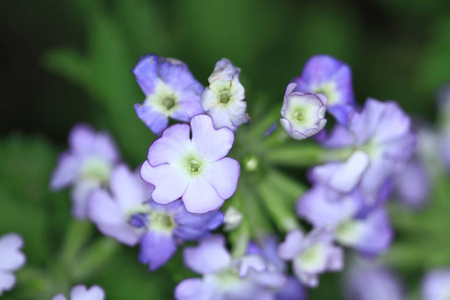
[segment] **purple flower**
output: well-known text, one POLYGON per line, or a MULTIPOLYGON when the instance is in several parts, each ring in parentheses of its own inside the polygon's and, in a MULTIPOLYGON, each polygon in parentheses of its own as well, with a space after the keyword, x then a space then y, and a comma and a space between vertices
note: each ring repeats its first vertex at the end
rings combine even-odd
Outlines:
POLYGON ((313 94, 297 92, 294 91, 297 85, 296 83, 290 83, 287 88, 285 94, 281 114, 282 118, 280 120, 282 126, 289 134, 293 139, 301 140, 316 134, 323 129, 326 123, 326 119, 324 117, 326 111, 327 99, 323 94, 313 94))
POLYGON ((446 268, 444 269, 436 269, 431 271, 427 273, 423 280, 422 285, 422 300, 444 300, 449 299, 450 295, 450 268, 446 268))
POLYGON ((14 287, 16 280, 14 272, 22 267, 25 263, 26 259, 24 254, 20 250, 23 246, 24 242, 21 236, 15 233, 11 233, 0 236, 0 297, 4 291, 9 291, 14 287))
POLYGON ((74 287, 73 287, 70 293, 70 299, 66 298, 63 294, 58 294, 53 297, 52 300, 103 300, 105 299, 105 295, 104 290, 100 287, 96 285, 94 285, 90 288, 89 289, 84 285, 78 285, 74 287))
POLYGON ((150 204, 148 203, 153 186, 143 181, 140 177, 138 173, 133 173, 124 165, 119 165, 113 171, 111 175, 110 186, 111 193, 103 188, 98 188, 91 192, 89 197, 87 206, 88 208, 87 212, 89 219, 93 221, 101 232, 106 235, 114 238, 120 242, 130 246, 136 245, 140 241, 141 237, 146 231, 145 226, 139 226, 138 222, 141 215, 144 220, 149 215, 151 208, 150 204))
POLYGON ((227 128, 214 129, 211 117, 204 115, 199 115, 191 119, 191 126, 184 124, 175 124, 164 131, 161 138, 157 139, 149 148, 147 160, 143 164, 141 168, 141 175, 143 179, 156 187, 151 196, 156 203, 166 204, 181 198, 188 212, 200 214, 218 209, 236 191, 240 170, 239 164, 236 160, 226 157, 233 144, 234 138, 233 132, 227 128), (192 130, 192 138, 189 137, 192 130))
POLYGON ((97 189, 91 193, 88 204, 88 215, 102 233, 112 237, 125 244, 132 246, 140 242, 141 250, 138 259, 145 264, 149 264, 150 270, 155 270, 168 261, 176 251, 177 245, 186 240, 196 240, 208 234, 210 230, 217 228, 223 221, 223 214, 219 211, 198 215, 188 213, 184 207, 183 203, 179 200, 166 205, 160 205, 151 200, 150 193, 153 189, 151 185, 143 181, 138 174, 132 172, 126 167, 121 165, 116 168, 111 175, 110 194, 105 189, 97 189))
POLYGON ((248 123, 250 119, 246 112, 245 93, 244 87, 242 85, 239 80, 240 69, 236 67, 227 59, 224 58, 217 62, 214 70, 209 79, 210 86, 205 89, 202 95, 201 104, 206 113, 212 117, 215 128, 227 127, 235 132, 242 123, 248 123))
POLYGON ((212 235, 203 239, 198 246, 185 248, 183 255, 185 263, 189 268, 198 273, 203 274, 203 278, 189 278, 179 283, 175 290, 175 298, 178 300, 195 300, 199 299, 204 300, 217 299, 221 300, 230 299, 250 300, 255 299, 275 299, 275 290, 285 284, 285 278, 282 273, 270 269, 259 255, 253 254, 233 259, 225 247, 225 239, 219 235, 212 235))
POLYGON ((325 228, 317 228, 312 231, 306 236, 299 230, 293 230, 288 233, 284 242, 279 246, 278 251, 279 257, 285 260, 292 260, 294 273, 299 279, 304 284, 311 287, 318 287, 318 275, 328 270, 333 271, 340 271, 343 267, 343 253, 342 249, 333 245, 333 241, 334 237, 332 231, 325 228))
POLYGON ((390 270, 375 263, 361 259, 356 260, 358 261, 352 263, 348 272, 346 272, 345 285, 345 290, 346 298, 350 300, 378 300, 382 299, 397 300, 404 300, 405 298, 401 284, 399 280, 390 270))
POLYGON ((363 194, 367 196, 368 205, 373 205, 377 197, 389 178, 393 175, 400 164, 407 162, 415 151, 415 134, 412 133, 410 117, 403 112, 395 102, 380 102, 372 99, 368 99, 362 111, 352 113, 348 120, 348 128, 338 124, 324 142, 324 146, 337 149, 341 148, 354 149, 355 151, 346 162, 342 162, 335 165, 323 166, 323 172, 317 172, 316 178, 320 178, 319 181, 326 182, 331 187, 341 192, 349 192, 358 185, 363 194))
POLYGON ((77 218, 81 219, 86 217, 86 201, 88 196, 92 189, 106 184, 109 180, 111 171, 119 159, 118 149, 109 134, 102 132, 96 134, 90 126, 83 124, 75 126, 71 131, 69 137, 69 145, 70 149, 59 156, 57 166, 53 172, 51 179, 50 186, 51 190, 58 190, 71 185, 73 186, 72 195, 73 204, 72 211, 72 215, 77 218))
POLYGON ((201 95, 203 91, 203 87, 193 76, 184 62, 174 59, 160 57, 156 55, 150 54, 141 57, 132 71, 135 75, 138 83, 145 94, 146 98, 143 104, 135 104, 135 109, 138 116, 149 128, 154 134, 159 135, 167 126, 169 117, 179 121, 189 122, 192 117, 203 112, 200 103, 201 95))
POLYGON ((293 82, 298 84, 293 92, 312 93, 316 94, 320 93, 325 95, 328 100, 328 111, 341 123, 346 125, 347 115, 353 110, 354 98, 352 84, 351 68, 346 64, 328 55, 315 55, 308 60, 303 68, 302 75, 294 79, 293 82))

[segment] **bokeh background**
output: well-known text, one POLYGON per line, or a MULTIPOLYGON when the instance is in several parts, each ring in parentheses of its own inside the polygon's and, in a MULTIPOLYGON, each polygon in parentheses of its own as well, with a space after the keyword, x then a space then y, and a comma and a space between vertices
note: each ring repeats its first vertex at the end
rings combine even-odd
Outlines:
MULTIPOLYGON (((15 231, 24 235, 29 265, 38 270, 58 270, 54 259, 60 251, 70 222, 70 206, 68 192, 51 193, 48 189, 49 176, 56 162, 57 154, 66 148, 67 135, 73 125, 80 122, 90 123, 96 128, 111 131, 118 143, 125 159, 133 168, 142 162, 153 136, 135 115, 133 104, 143 101, 144 97, 130 71, 140 56, 148 53, 177 58, 187 63, 197 79, 205 85, 216 61, 225 56, 242 69, 241 80, 245 87, 250 112, 281 105, 284 89, 291 78, 299 75, 306 60, 314 54, 330 54, 352 66, 354 87, 358 103, 362 103, 368 96, 383 100, 397 100, 407 113, 419 119, 433 124, 436 113, 436 91, 450 80, 450 0, 344 0, 340 1, 198 0, 102 0, 20 0, 0 2, 0 23, 2 62, 0 126, 0 234, 15 231)), ((110 299, 170 299, 176 283, 181 276, 179 256, 166 267, 150 275, 136 259, 137 250, 123 247, 102 270, 93 274, 85 283, 103 285, 110 299)), ((430 260, 429 254, 431 250, 450 244, 445 234, 446 220, 426 211, 411 217, 399 217, 399 250, 394 247, 390 261, 411 288, 415 288, 422 273, 428 268, 450 263, 450 253, 430 260), (443 233, 424 243, 413 238, 415 229, 420 227, 421 220, 433 228, 439 227, 443 233), (402 232, 401 226, 407 227, 410 232, 402 232)), ((338 274, 327 274, 318 290, 310 293, 312 299, 339 299, 341 286, 338 274)), ((28 287, 17 286, 17 291, 6 295, 3 299, 37 299, 24 292, 28 287)), ((45 288, 46 279, 25 274, 19 276, 30 276, 28 290, 45 288)), ((438 193, 443 200, 449 195, 444 185, 438 193)), ((443 218, 450 207, 443 205, 441 211, 443 218)))

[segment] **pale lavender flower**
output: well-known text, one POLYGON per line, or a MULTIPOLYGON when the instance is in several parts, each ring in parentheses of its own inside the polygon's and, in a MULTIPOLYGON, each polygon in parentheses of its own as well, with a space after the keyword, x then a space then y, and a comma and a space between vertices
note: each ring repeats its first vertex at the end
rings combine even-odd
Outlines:
POLYGON ((176 251, 177 245, 186 240, 195 240, 201 238, 223 223, 223 214, 219 211, 198 215, 188 213, 184 207, 183 203, 179 200, 166 205, 160 205, 151 200, 150 194, 154 187, 143 181, 137 173, 133 173, 126 167, 122 165, 113 170, 111 177, 110 187, 111 193, 103 189, 97 189, 91 193, 88 204, 88 213, 89 217, 103 234, 113 237, 124 244, 132 246, 140 243, 141 248, 139 258, 142 263, 148 264, 150 270, 155 270, 168 261, 176 251))
POLYGON ((246 112, 245 91, 239 80, 240 69, 236 67, 227 59, 224 58, 217 62, 214 71, 208 79, 210 84, 203 92, 201 99, 201 104, 206 113, 212 117, 215 128, 218 129, 222 127, 226 127, 234 131, 243 123, 248 123, 250 119, 246 112))
POLYGON ((293 139, 301 140, 316 134, 323 129, 327 121, 324 117, 327 107, 327 98, 322 94, 314 94, 295 92, 296 83, 290 83, 287 88, 285 94, 281 114, 282 118, 280 120, 282 126, 289 134, 293 139))
POLYGON ((12 289, 15 285, 16 279, 14 273, 24 265, 26 261, 25 255, 20 250, 23 246, 24 242, 21 236, 15 233, 11 233, 0 236, 0 297, 4 291, 8 291, 12 289))
POLYGON ((409 116, 404 113, 395 102, 381 102, 368 98, 362 112, 352 112, 348 120, 348 128, 338 124, 323 143, 324 146, 332 148, 347 148, 355 151, 346 162, 342 162, 335 165, 324 165, 324 172, 317 172, 317 178, 322 178, 318 181, 325 182, 331 187, 340 192, 351 192, 358 184, 369 205, 373 205, 386 182, 395 172, 399 165, 408 162, 415 150, 416 138, 411 129, 411 121, 409 116), (330 171, 331 167, 335 169, 330 171))
POLYGON ((168 121, 169 117, 179 121, 189 122, 192 117, 203 112, 200 103, 200 99, 204 88, 193 76, 185 63, 175 59, 160 57, 156 55, 150 54, 141 57, 132 71, 136 77, 137 81, 146 97, 144 104, 135 104, 135 109, 138 116, 149 128, 154 134, 159 135, 168 125, 168 121))
POLYGON ((87 208, 87 213, 90 220, 97 225, 98 229, 104 234, 114 238, 120 242, 130 246, 136 245, 140 240, 142 235, 146 232, 145 228, 135 226, 136 218, 140 215, 145 216, 149 215, 151 208, 150 204, 148 203, 153 186, 145 182, 140 178, 139 173, 133 173, 124 165, 118 165, 112 172, 109 186, 110 192, 103 188, 98 188, 92 191, 88 199, 87 208))
POLYGON ((73 287, 70 293, 70 298, 65 297, 63 294, 58 294, 53 297, 52 300, 104 300, 105 298, 105 294, 104 290, 100 287, 96 285, 90 286, 92 287, 88 289, 85 285, 78 285, 73 287))
POLYGON ((345 273, 345 295, 348 300, 402 300, 406 299, 404 294, 402 285, 398 277, 390 270, 380 265, 373 261, 365 260, 360 258, 351 262, 348 272, 345 273))
POLYGON ((256 299, 271 300, 275 299, 275 290, 285 284, 286 279, 283 274, 275 270, 271 270, 260 256, 255 254, 246 255, 238 258, 232 258, 225 246, 225 240, 223 236, 217 235, 212 235, 203 239, 198 246, 185 248, 183 255, 185 263, 192 270, 203 275, 203 278, 189 278, 179 283, 175 290, 175 298, 178 300, 227 300, 251 300, 256 299))
POLYGON ((71 193, 73 202, 72 211, 72 215, 76 218, 82 219, 86 217, 86 203, 89 193, 95 188, 104 185, 109 181, 110 173, 114 166, 119 160, 119 154, 115 143, 109 134, 102 132, 96 133, 90 126, 83 124, 75 126, 71 131, 69 137, 69 150, 61 154, 58 159, 58 163, 51 176, 50 189, 57 190, 70 186, 74 186, 71 193))
POLYGON ((161 138, 157 139, 149 148, 147 160, 143 164, 141 168, 141 175, 143 179, 156 187, 151 196, 156 203, 166 204, 181 198, 188 212, 201 214, 218 209, 225 201, 233 195, 236 190, 240 171, 239 163, 235 160, 226 156, 231 148, 234 140, 234 133, 227 128, 214 129, 211 117, 204 115, 198 115, 191 119, 191 126, 184 124, 175 124, 164 131, 161 138), (192 131, 192 138, 189 137, 192 131))
POLYGON ((333 244, 334 236, 331 230, 324 228, 317 228, 312 231, 306 236, 299 230, 293 230, 288 233, 284 242, 279 246, 278 251, 279 257, 285 260, 292 260, 294 273, 304 285, 312 287, 317 287, 319 283, 318 279, 318 275, 327 271, 340 271, 343 267, 343 250, 333 244))
POLYGON ((450 268, 444 268, 442 269, 435 269, 427 273, 422 282, 422 300, 446 300, 450 298, 450 268))
POLYGON ((315 55, 308 60, 303 68, 302 75, 294 79, 293 82, 297 83, 294 92, 311 93, 317 94, 320 93, 325 95, 328 100, 328 110, 341 124, 346 124, 348 114, 353 110, 354 100, 351 70, 348 65, 328 55, 315 55))

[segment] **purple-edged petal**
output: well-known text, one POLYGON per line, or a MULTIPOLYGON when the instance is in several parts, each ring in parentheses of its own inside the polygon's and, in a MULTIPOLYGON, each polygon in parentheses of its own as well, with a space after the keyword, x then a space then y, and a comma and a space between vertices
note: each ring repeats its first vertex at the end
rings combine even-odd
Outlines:
POLYGON ((222 158, 227 155, 233 144, 234 140, 234 135, 232 131, 227 128, 214 129, 211 117, 206 115, 200 115, 195 117, 191 120, 192 136, 192 143, 197 152, 208 162, 213 162, 222 158))
POLYGON ((142 166, 140 172, 141 176, 145 181, 154 185, 156 187, 152 193, 152 199, 156 202, 160 204, 166 204, 171 202, 181 197, 185 192, 188 185, 188 180, 181 174, 171 165, 167 164, 160 165, 156 167, 152 167, 146 160, 142 166))
POLYGON ((231 261, 231 257, 225 247, 225 240, 223 236, 217 235, 211 235, 201 240, 198 246, 194 247, 186 247, 183 252, 184 261, 187 267, 200 274, 211 274, 220 272, 229 267, 231 261))
POLYGON ((204 214, 192 214, 187 212, 184 205, 180 205, 177 209, 174 215, 174 219, 177 225, 174 229, 174 234, 175 236, 184 240, 195 240, 200 238, 204 236, 210 232, 208 231, 215 229, 223 223, 224 216, 221 211, 216 211, 204 214))
POLYGON ((146 233, 142 238, 140 248, 140 252, 138 257, 141 263, 149 265, 149 270, 153 271, 165 264, 173 255, 176 251, 177 247, 173 238, 170 233, 163 232, 159 232, 151 230, 146 233))
POLYGON ((201 214, 215 210, 222 206, 225 200, 221 197, 220 197, 218 193, 214 188, 206 179, 201 177, 197 177, 190 180, 189 184, 182 197, 183 202, 185 205, 187 211, 191 213, 201 214))
POLYGON ((166 129, 163 133, 162 137, 153 142, 148 151, 147 159, 151 166, 155 167, 161 164, 173 162, 175 160, 176 160, 182 155, 190 148, 190 130, 189 125, 185 124, 176 124, 166 129))
POLYGON ((278 250, 278 254, 280 258, 287 260, 289 260, 293 258, 298 255, 302 251, 303 247, 303 241, 304 237, 303 233, 299 230, 292 230, 287 234, 284 242, 279 245, 278 250))
POLYGON ((240 166, 238 161, 228 157, 226 157, 215 162, 211 163, 206 171, 205 177, 207 180, 213 187, 217 193, 221 198, 226 199, 230 198, 235 192, 237 188, 238 181, 240 173, 240 166))

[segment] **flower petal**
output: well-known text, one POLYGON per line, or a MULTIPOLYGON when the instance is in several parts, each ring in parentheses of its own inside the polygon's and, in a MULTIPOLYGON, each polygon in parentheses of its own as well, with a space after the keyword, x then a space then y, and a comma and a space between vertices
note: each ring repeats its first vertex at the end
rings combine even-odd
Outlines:
POLYGON ((191 213, 200 214, 206 213, 217 209, 222 206, 225 200, 218 195, 217 191, 213 187, 206 179, 201 177, 197 177, 190 180, 189 184, 187 188, 182 197, 183 202, 185 205, 187 211, 191 213))
POLYGON ((24 255, 20 250, 23 246, 24 242, 21 236, 15 233, 10 233, 4 235, 0 237, 0 270, 7 271, 12 271, 17 269, 24 265, 26 259, 24 255))
POLYGON ((205 177, 208 182, 212 185, 221 198, 226 199, 230 198, 236 191, 240 174, 240 166, 238 161, 228 157, 223 158, 210 164, 207 169, 205 173, 205 177))
POLYGON ((140 252, 138 257, 141 263, 145 264, 149 264, 149 270, 153 271, 157 269, 166 263, 173 255, 176 251, 177 247, 171 233, 162 232, 158 232, 154 230, 149 230, 142 238, 140 248, 140 252))
POLYGON ((292 230, 287 234, 284 242, 279 244, 278 250, 278 254, 280 258, 287 260, 293 259, 295 257, 301 252, 304 246, 303 245, 304 236, 302 232, 299 230, 292 230))

